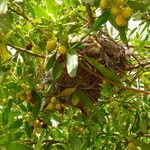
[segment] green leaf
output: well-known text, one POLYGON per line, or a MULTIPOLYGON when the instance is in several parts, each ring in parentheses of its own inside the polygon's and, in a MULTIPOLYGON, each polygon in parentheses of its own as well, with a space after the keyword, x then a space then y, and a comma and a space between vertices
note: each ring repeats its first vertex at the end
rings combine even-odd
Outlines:
POLYGON ((7 125, 7 124, 9 120, 10 108, 11 110, 12 104, 12 100, 10 100, 7 105, 3 113, 2 114, 2 122, 3 126, 7 125))
POLYGON ((25 131, 28 138, 31 138, 32 133, 33 129, 32 128, 29 124, 29 122, 25 121, 25 131))
POLYGON ((115 82, 117 83, 121 83, 121 81, 119 77, 113 72, 108 69, 103 65, 101 64, 96 60, 92 58, 86 57, 86 60, 96 68, 105 78, 115 82))
POLYGON ((10 125, 8 129, 11 130, 16 130, 20 128, 23 124, 23 120, 22 119, 18 119, 20 120, 17 120, 13 123, 10 125))
POLYGON ((10 111, 7 109, 6 108, 2 114, 2 122, 3 126, 6 126, 7 124, 9 119, 9 115, 10 111))
POLYGON ((35 6, 34 10, 37 18, 40 18, 38 17, 43 18, 49 20, 50 18, 48 15, 48 14, 45 9, 39 6, 35 6))
POLYGON ((145 11, 145 10, 148 6, 149 5, 136 1, 132 1, 134 0, 130 1, 132 0, 126 2, 128 3, 126 4, 130 5, 128 6, 132 8, 136 11, 141 11, 141 12, 145 11))
POLYGON ((138 143, 138 147, 139 145, 142 149, 143 150, 149 150, 150 148, 150 143, 138 142, 137 145, 138 143))
POLYGON ((98 18, 94 23, 91 29, 90 28, 90 32, 92 32, 96 30, 101 27, 102 24, 106 23, 108 19, 110 14, 110 10, 107 10, 103 12, 102 15, 98 17, 98 18))
POLYGON ((47 11, 49 15, 50 15, 53 20, 56 20, 57 14, 58 16, 58 11, 59 7, 57 3, 56 4, 55 0, 45 0, 47 11))
POLYGON ((107 82, 104 82, 103 84, 101 93, 105 96, 106 96, 106 97, 111 95, 112 89, 114 87, 107 82))
POLYGON ((71 77, 75 77, 75 76, 77 72, 78 64, 78 60, 77 51, 74 49, 70 49, 68 53, 67 54, 67 69, 68 73, 71 77))
POLYGON ((35 103, 32 110, 33 119, 35 120, 37 117, 41 107, 42 101, 41 96, 39 95, 40 94, 35 91, 32 91, 32 95, 36 102, 35 103))
POLYGON ((32 148, 26 145, 18 143, 10 143, 6 148, 6 150, 34 150, 32 148))
POLYGON ((80 96, 79 98, 78 92, 75 92, 72 97, 71 101, 74 106, 78 105, 80 101, 80 96))
POLYGON ((78 135, 74 132, 70 134, 69 137, 69 143, 71 147, 71 149, 76 150, 80 150, 81 146, 81 141, 78 135))
POLYGON ((1 0, 0 3, 0 14, 5 14, 6 13, 8 9, 7 2, 6 0, 1 0))
POLYGON ((55 63, 54 67, 53 68, 53 78, 56 80, 60 77, 63 71, 63 67, 64 69, 63 64, 61 64, 55 63))
POLYGON ((15 141, 20 140, 20 137, 21 139, 24 134, 24 132, 17 132, 15 133, 10 135, 12 140, 15 141))
POLYGON ((53 66, 55 62, 56 58, 56 53, 55 53, 50 57, 48 59, 46 65, 46 70, 49 71, 53 66))
POLYGON ((91 108, 93 104, 91 99, 88 97, 86 93, 80 90, 79 90, 77 91, 76 92, 76 96, 78 96, 79 101, 80 101, 85 105, 83 106, 90 107, 91 108))
POLYGON ((42 150, 42 143, 44 138, 45 137, 41 136, 34 148, 34 150, 42 150))
POLYGON ((120 36, 121 40, 125 43, 129 42, 128 41, 126 35, 126 26, 124 27, 118 28, 118 29, 120 36))

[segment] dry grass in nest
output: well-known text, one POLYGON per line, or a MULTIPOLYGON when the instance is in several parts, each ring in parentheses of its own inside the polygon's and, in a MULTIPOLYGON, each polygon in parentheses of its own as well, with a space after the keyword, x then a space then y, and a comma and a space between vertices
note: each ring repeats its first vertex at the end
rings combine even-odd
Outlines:
POLYGON ((58 82, 58 87, 59 91, 63 91, 65 89, 72 87, 77 87, 77 89, 86 92, 86 93, 92 101, 97 101, 98 98, 100 93, 100 86, 103 82, 102 75, 92 66, 84 59, 84 56, 92 57, 109 69, 117 74, 121 74, 123 73, 125 69, 127 64, 124 47, 119 44, 112 39, 106 36, 102 35, 100 36, 90 36, 86 38, 83 42, 85 48, 79 53, 80 57, 78 69, 76 76, 72 79, 67 73, 67 72, 66 68, 65 68, 61 77, 58 82), (100 75, 98 76, 94 75, 96 74, 100 75))

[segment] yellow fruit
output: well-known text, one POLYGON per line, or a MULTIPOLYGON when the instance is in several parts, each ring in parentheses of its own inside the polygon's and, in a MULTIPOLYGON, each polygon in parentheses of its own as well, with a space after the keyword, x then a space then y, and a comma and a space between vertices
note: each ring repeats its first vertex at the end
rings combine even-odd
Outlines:
POLYGON ((120 8, 116 6, 112 6, 111 10, 111 14, 115 16, 119 16, 117 15, 121 14, 121 8, 120 8))
POLYGON ((46 109, 53 110, 54 108, 54 104, 53 103, 49 103, 47 107, 46 108, 46 109))
POLYGON ((136 147, 134 143, 132 142, 130 142, 130 144, 129 142, 127 146, 129 150, 135 150, 136 147))
POLYGON ((116 0, 116 2, 118 5, 122 5, 125 1, 126 0, 116 0))
POLYGON ((54 40, 48 40, 46 45, 46 49, 47 51, 51 51, 55 49, 57 44, 56 45, 56 41, 54 40))
POLYGON ((109 2, 109 0, 101 0, 100 3, 100 8, 103 10, 107 9, 110 5, 109 2))
POLYGON ((30 94, 26 96, 26 101, 28 102, 32 99, 32 95, 30 94))
POLYGON ((125 18, 124 19, 122 15, 120 15, 116 17, 116 21, 115 19, 117 25, 121 27, 125 26, 127 24, 127 20, 125 18))
POLYGON ((132 13, 132 9, 130 7, 126 7, 122 9, 122 15, 124 18, 128 18, 131 17, 132 13))
POLYGON ((61 108, 61 104, 56 104, 55 108, 58 110, 62 109, 61 108))
POLYGON ((65 46, 60 46, 58 49, 59 53, 61 54, 65 54, 67 50, 65 46))
POLYGON ((57 102, 57 101, 56 97, 52 97, 50 100, 52 104, 53 103, 57 102))
POLYGON ((39 120, 35 120, 37 121, 34 121, 34 125, 32 125, 36 128, 41 128, 41 122, 39 120))

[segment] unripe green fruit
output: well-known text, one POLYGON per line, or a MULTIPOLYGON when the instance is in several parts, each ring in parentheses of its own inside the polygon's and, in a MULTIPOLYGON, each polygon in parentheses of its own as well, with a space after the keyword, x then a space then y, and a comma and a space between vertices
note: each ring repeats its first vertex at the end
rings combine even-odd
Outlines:
POLYGON ((55 49, 57 45, 55 40, 48 40, 46 45, 46 49, 47 51, 51 51, 55 49))

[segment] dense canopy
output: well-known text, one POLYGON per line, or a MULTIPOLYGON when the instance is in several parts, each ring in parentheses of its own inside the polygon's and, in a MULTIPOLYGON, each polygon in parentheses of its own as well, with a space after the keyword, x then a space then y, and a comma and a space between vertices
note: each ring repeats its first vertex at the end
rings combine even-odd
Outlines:
POLYGON ((150 37, 150 0, 1 0, 0 3, 0 149, 13 150, 81 150, 149 150, 150 144, 150 37))

